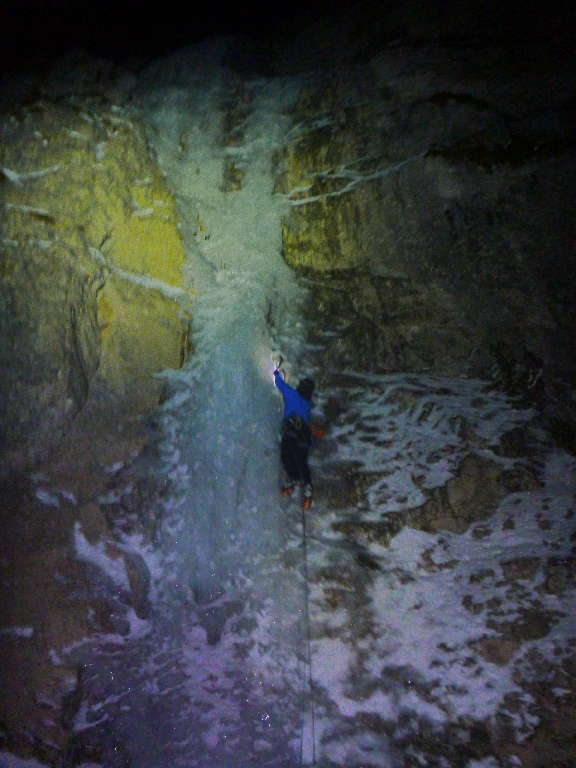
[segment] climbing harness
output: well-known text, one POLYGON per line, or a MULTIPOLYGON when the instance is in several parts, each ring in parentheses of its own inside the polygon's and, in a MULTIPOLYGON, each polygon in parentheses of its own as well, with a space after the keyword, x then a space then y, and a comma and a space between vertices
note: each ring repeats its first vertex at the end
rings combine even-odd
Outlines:
POLYGON ((305 447, 309 447, 312 441, 312 438, 309 425, 299 416, 294 414, 287 417, 283 420, 281 428, 282 435, 296 441, 298 445, 305 447))

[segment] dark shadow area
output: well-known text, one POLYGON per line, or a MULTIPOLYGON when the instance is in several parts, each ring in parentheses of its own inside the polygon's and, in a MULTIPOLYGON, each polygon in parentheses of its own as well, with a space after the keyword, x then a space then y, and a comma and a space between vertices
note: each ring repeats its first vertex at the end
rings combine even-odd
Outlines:
POLYGON ((476 44, 490 41, 513 46, 529 43, 546 48, 562 62, 573 56, 573 43, 576 26, 574 5, 567 0, 548 6, 538 1, 501 3, 488 0, 452 0, 432 5, 417 2, 369 0, 351 3, 340 0, 288 0, 279 4, 252 0, 233 4, 220 0, 209 3, 179 2, 152 5, 130 0, 97 2, 93 0, 71 3, 63 0, 47 3, 40 0, 8 0, 0 5, 0 72, 21 71, 41 71, 67 52, 77 49, 124 64, 145 63, 213 35, 240 35, 253 42, 257 50, 277 45, 316 24, 319 30, 333 25, 343 15, 353 27, 352 35, 368 31, 376 48, 388 45, 420 44, 424 41, 476 44))

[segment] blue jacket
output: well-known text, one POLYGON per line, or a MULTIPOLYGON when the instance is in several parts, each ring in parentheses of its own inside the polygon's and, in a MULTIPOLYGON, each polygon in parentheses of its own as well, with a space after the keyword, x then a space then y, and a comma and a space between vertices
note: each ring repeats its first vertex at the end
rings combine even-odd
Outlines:
POLYGON ((275 383, 282 395, 284 402, 284 410, 283 419, 293 416, 300 416, 308 425, 310 422, 310 418, 312 407, 312 403, 304 398, 293 388, 285 382, 280 372, 275 373, 275 383))

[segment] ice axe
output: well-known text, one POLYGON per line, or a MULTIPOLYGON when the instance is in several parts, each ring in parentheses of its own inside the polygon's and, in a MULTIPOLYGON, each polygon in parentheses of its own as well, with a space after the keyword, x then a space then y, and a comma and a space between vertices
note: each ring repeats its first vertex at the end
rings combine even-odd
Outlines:
POLYGON ((275 367, 275 372, 280 372, 280 369, 283 362, 283 356, 281 355, 280 354, 278 363, 275 367))

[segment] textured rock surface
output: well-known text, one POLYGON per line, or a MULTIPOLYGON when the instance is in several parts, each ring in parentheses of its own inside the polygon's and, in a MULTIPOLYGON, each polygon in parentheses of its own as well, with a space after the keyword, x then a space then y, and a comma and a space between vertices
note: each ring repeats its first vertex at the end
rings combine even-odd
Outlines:
POLYGON ((61 650, 83 643, 97 632, 119 637, 128 637, 131 627, 131 609, 141 616, 146 600, 146 575, 138 572, 137 555, 120 552, 110 539, 108 525, 98 506, 79 504, 48 480, 32 482, 21 476, 0 483, 0 509, 4 534, 0 545, 1 607, 0 651, 2 658, 0 694, 0 714, 3 730, 2 740, 19 753, 28 754, 35 745, 35 754, 50 764, 57 764, 66 751, 72 722, 79 704, 80 665, 63 659, 61 650), (129 579, 124 589, 114 583, 106 572, 88 560, 75 558, 74 529, 78 524, 92 546, 99 547, 108 560, 126 568, 129 579))
MULTIPOLYGON (((548 538, 540 554, 479 557, 493 536, 531 524, 530 505, 542 504, 534 442, 548 428, 558 444, 574 452, 576 373, 571 347, 574 331, 574 77, 534 58, 518 59, 502 48, 444 44, 441 36, 468 30, 465 11, 447 27, 436 11, 412 4, 384 19, 380 3, 369 3, 312 31, 309 65, 328 64, 329 71, 309 76, 298 106, 299 141, 278 159, 276 189, 295 203, 284 223, 284 255, 309 291, 310 370, 317 374, 320 392, 333 388, 324 410, 331 429, 345 424, 382 453, 388 448, 377 425, 354 423, 357 392, 374 386, 370 373, 484 378, 539 409, 534 429, 513 428, 490 446, 463 417, 454 426, 460 455, 447 481, 432 491, 424 488, 426 503, 377 521, 365 518, 372 486, 385 480, 385 471, 366 471, 359 460, 335 458, 330 434, 319 452, 315 491, 327 502, 330 531, 346 539, 311 577, 317 614, 334 612, 334 622, 312 626, 315 637, 341 638, 359 659, 351 681, 351 699, 369 699, 372 690, 410 689, 430 704, 434 693, 407 668, 380 665, 377 681, 361 677, 365 643, 378 643, 388 629, 373 623, 371 585, 382 575, 382 591, 400 597, 406 585, 432 583, 442 592, 451 574, 466 585, 462 613, 483 620, 485 629, 463 663, 463 679, 480 674, 484 665, 511 668, 524 697, 510 696, 493 722, 458 717, 436 729, 427 718, 401 713, 397 723, 366 711, 345 721, 350 734, 387 734, 407 762, 468 768, 473 759, 528 768, 574 764, 574 642, 551 661, 529 644, 552 635, 561 617, 549 606, 574 592, 575 569, 569 519, 538 512, 535 519, 548 538), (409 527, 434 537, 414 566, 390 561, 391 541, 409 527), (513 717, 524 721, 525 741, 517 743, 513 717), (341 371, 358 371, 357 379, 336 376, 341 371), (495 510, 508 499, 507 513, 498 517, 495 510)), ((12 477, 0 487, 2 599, 0 715, 2 745, 53 764, 94 761, 115 752, 118 766, 130 763, 124 747, 103 728, 88 729, 68 743, 82 693, 81 655, 74 666, 60 660, 58 650, 99 632, 127 638, 133 620, 147 618, 149 575, 141 558, 114 542, 110 529, 154 540, 162 492, 145 475, 151 450, 148 433, 127 416, 149 412, 159 400, 159 385, 149 374, 180 362, 186 352, 179 312, 188 305, 178 276, 182 255, 171 200, 149 156, 139 124, 101 99, 64 105, 46 101, 3 118, 0 181, 2 237, 2 417, 7 437, 5 463, 20 466, 58 446, 33 477, 12 477), (77 559, 78 543, 126 576, 119 586, 88 557, 77 559)), ((71 72, 66 92, 95 88, 88 62, 71 72)), ((406 384, 390 402, 401 415, 427 393, 414 391, 406 384)), ((460 664, 457 649, 441 641, 439 680, 460 664)), ((241 188, 242 171, 232 160, 224 169, 223 190, 241 188)), ((248 113, 239 108, 232 122, 241 125, 248 113)), ((191 135, 182 133, 180 150, 184 152, 191 135)))
MULTIPOLYGON (((570 208, 576 185, 575 125, 573 71, 537 51, 462 39, 452 45, 443 35, 477 33, 466 25, 467 3, 449 20, 413 4, 378 12, 376 4, 362 3, 303 36, 286 58, 289 69, 302 69, 303 51, 312 70, 296 110, 300 123, 295 144, 277 159, 277 189, 293 202, 284 222, 284 255, 309 291, 308 314, 311 346, 305 363, 316 376, 326 419, 340 434, 319 448, 315 487, 330 506, 330 526, 349 555, 349 571, 338 557, 316 577, 323 589, 325 612, 344 612, 357 632, 352 640, 344 630, 336 635, 351 650, 373 631, 363 602, 382 569, 393 582, 397 597, 434 579, 440 590, 461 582, 466 563, 493 546, 498 536, 536 524, 545 534, 541 552, 515 557, 511 551, 479 561, 461 607, 485 627, 463 662, 463 679, 472 681, 488 665, 511 672, 522 692, 508 696, 494 721, 461 718, 437 732, 423 717, 413 733, 393 738, 407 761, 468 766, 473 759, 528 768, 574 764, 574 637, 569 633, 549 659, 531 644, 552 644, 567 603, 554 605, 547 597, 567 598, 574 580, 572 512, 530 511, 515 512, 523 497, 538 500, 542 493, 536 444, 545 430, 559 448, 576 453, 576 372, 569 349, 576 334, 575 230, 570 208), (448 481, 433 490, 422 489, 428 501, 407 511, 376 516, 367 499, 394 469, 366 467, 355 449, 367 444, 394 458, 395 434, 374 416, 379 373, 481 378, 535 409, 532 427, 511 429, 496 446, 487 446, 466 418, 459 420, 457 444, 467 446, 448 481), (415 570, 389 566, 393 539, 411 528, 436 537, 415 570), (457 556, 453 544, 462 537, 468 543, 457 556), (368 416, 362 422, 362 396, 368 416), (327 65, 338 57, 338 70, 327 65)), ((419 686, 410 670, 388 668, 384 662, 376 686, 419 686)), ((438 646, 449 661, 438 664, 441 678, 457 663, 455 649, 448 640, 438 646)), ((410 391, 386 400, 388 407, 410 413, 410 391)), ((395 725, 376 716, 366 731, 394 733, 395 725)), ((318 635, 334 638, 334 629, 327 624, 318 635)))
POLYGON ((151 412, 159 400, 160 385, 151 375, 166 367, 179 367, 185 353, 185 334, 180 305, 185 299, 180 272, 184 255, 177 227, 173 202, 149 154, 141 127, 98 100, 67 107, 43 101, 1 118, 2 146, 0 151, 2 242, 2 358, 2 429, 7 459, 23 465, 42 454, 60 437, 86 401, 91 387, 99 386, 134 413, 151 412))
POLYGON ((545 409, 560 443, 576 449, 575 369, 567 350, 567 339, 576 333, 574 250, 576 235, 570 202, 575 192, 576 162, 573 138, 576 114, 566 101, 573 88, 571 71, 559 72, 555 64, 529 55, 514 60, 505 48, 447 48, 425 45, 388 48, 364 60, 310 77, 296 108, 299 130, 296 142, 278 161, 277 191, 289 196, 294 206, 284 222, 284 254, 289 265, 310 271, 313 298, 320 313, 339 321, 340 331, 325 357, 328 364, 342 363, 362 345, 363 365, 375 371, 422 370, 449 373, 457 370, 492 377, 512 391, 523 393, 545 409))
MULTIPOLYGON (((115 544, 101 500, 109 490, 110 480, 121 468, 130 467, 130 490, 134 492, 142 482, 134 457, 141 455, 149 439, 145 418, 153 414, 161 395, 161 382, 154 376, 163 369, 180 367, 187 353, 187 316, 191 297, 182 287, 181 269, 184 257, 173 201, 147 147, 142 127, 102 100, 43 101, 2 116, 0 155, 1 296, 0 327, 2 335, 0 401, 1 456, 0 517, 3 532, 0 556, 0 655, 3 659, 0 698, 1 742, 24 756, 33 753, 50 764, 60 764, 80 702, 81 662, 62 661, 60 649, 84 643, 95 633, 125 638, 148 612, 149 573, 141 556, 115 544), (124 574, 119 584, 109 574, 124 574), (42 471, 25 475, 33 467, 42 471)), ((140 495, 137 513, 148 510, 147 499, 140 495)), ((150 526, 139 526, 144 536, 154 536, 150 526)))

